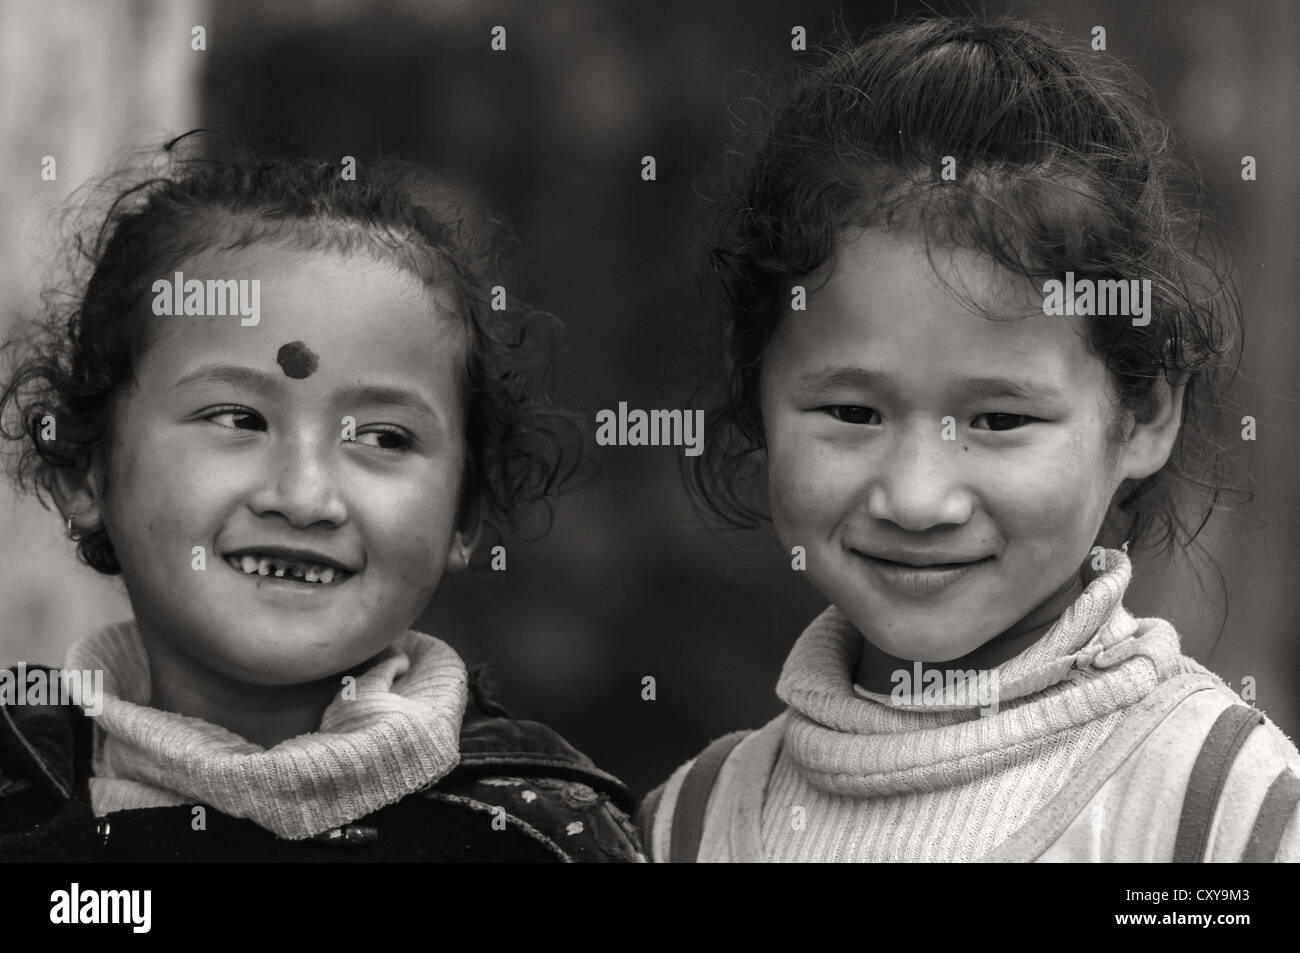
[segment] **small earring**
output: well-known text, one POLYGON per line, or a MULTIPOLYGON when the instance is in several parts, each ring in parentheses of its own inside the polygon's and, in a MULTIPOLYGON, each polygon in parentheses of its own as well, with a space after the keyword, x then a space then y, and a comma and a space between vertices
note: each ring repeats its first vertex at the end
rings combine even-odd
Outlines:
POLYGON ((72 525, 73 519, 76 515, 76 511, 72 511, 67 518, 67 534, 68 538, 74 541, 80 541, 85 538, 87 534, 85 533, 74 534, 72 525))

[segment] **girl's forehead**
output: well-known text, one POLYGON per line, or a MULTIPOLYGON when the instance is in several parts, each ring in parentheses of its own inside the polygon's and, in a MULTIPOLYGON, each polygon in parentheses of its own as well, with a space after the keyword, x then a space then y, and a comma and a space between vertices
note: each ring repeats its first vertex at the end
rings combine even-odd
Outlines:
POLYGON ((257 243, 246 248, 209 250, 190 257, 158 281, 166 281, 173 311, 154 318, 156 334, 143 360, 170 371, 205 362, 236 362, 274 372, 282 380, 322 386, 329 380, 384 376, 416 379, 449 375, 463 354, 462 328, 454 312, 450 289, 429 288, 407 271, 368 255, 296 248, 276 243, 257 243), (206 313, 214 299, 222 304, 214 314, 206 313))
POLYGON ((350 252, 300 247, 287 240, 257 242, 245 247, 204 249, 157 278, 182 287, 181 300, 194 291, 205 305, 212 305, 214 290, 219 308, 210 318, 218 331, 231 325, 220 308, 223 296, 229 312, 236 294, 250 301, 259 314, 233 322, 241 329, 264 334, 278 326, 281 332, 277 346, 300 338, 291 333, 293 324, 307 324, 316 319, 329 326, 344 327, 359 323, 376 336, 443 334, 460 326, 455 290, 447 283, 429 285, 394 262, 362 251, 350 252))
POLYGON ((1007 317, 1042 313, 1042 291, 1029 278, 1008 271, 982 252, 967 248, 928 242, 915 232, 867 229, 849 231, 842 235, 833 261, 823 266, 817 276, 825 285, 823 296, 865 309, 904 306, 943 310, 967 309, 1007 317))
POLYGON ((867 366, 913 378, 922 373, 931 385, 939 385, 941 377, 964 378, 1034 371, 1040 376, 1098 378, 1101 365, 1088 351, 1085 326, 1077 319, 1043 314, 1043 297, 1028 279, 1011 274, 983 255, 965 249, 927 246, 918 238, 873 230, 846 236, 832 265, 809 277, 805 310, 787 309, 765 356, 763 373, 804 372, 813 364, 867 366))

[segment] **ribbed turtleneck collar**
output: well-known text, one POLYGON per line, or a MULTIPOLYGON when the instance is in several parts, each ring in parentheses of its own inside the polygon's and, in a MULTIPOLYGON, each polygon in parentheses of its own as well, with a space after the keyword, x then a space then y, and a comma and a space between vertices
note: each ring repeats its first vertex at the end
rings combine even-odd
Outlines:
POLYGON ((344 686, 325 710, 319 730, 265 748, 210 722, 150 707, 150 671, 139 629, 133 620, 107 625, 71 647, 66 667, 105 671, 102 712, 96 717, 91 798, 96 815, 134 808, 187 803, 207 804, 233 816, 250 819, 284 838, 301 839, 336 828, 385 807, 445 776, 459 761, 459 734, 469 691, 465 666, 451 646, 421 632, 407 631, 348 686, 344 686))
POLYGON ((900 706, 888 696, 855 688, 852 681, 863 637, 838 608, 831 606, 807 627, 787 659, 776 693, 789 707, 784 739, 787 751, 811 785, 832 794, 873 796, 934 789, 968 781, 1034 755, 1039 746, 1051 744, 1053 734, 1137 703, 1160 681, 1176 672, 1180 646, 1174 629, 1159 619, 1136 620, 1121 603, 1132 576, 1132 564, 1124 550, 1105 550, 1105 571, 1095 577, 1038 642, 996 668, 997 712, 983 715, 975 699, 900 706))

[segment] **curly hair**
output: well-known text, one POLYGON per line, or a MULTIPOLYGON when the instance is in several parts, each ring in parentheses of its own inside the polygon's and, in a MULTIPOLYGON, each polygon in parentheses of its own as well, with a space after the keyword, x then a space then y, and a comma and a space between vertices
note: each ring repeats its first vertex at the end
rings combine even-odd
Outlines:
MULTIPOLYGON (((256 154, 228 138, 197 129, 131 158, 116 172, 80 190, 64 214, 72 232, 58 280, 44 288, 41 313, 20 323, 0 350, 11 370, 0 389, 0 434, 18 448, 5 455, 8 474, 21 494, 32 492, 47 509, 57 470, 87 470, 94 450, 108 432, 110 396, 130 384, 146 343, 147 322, 131 316, 156 275, 166 273, 194 254, 213 247, 231 250, 268 240, 287 241, 303 249, 375 255, 452 294, 465 341, 460 385, 467 443, 457 524, 503 533, 523 530, 540 511, 544 533, 552 520, 551 496, 569 489, 583 466, 583 437, 576 415, 555 407, 548 392, 553 316, 509 302, 506 309, 494 310, 491 299, 510 237, 501 222, 475 212, 436 177, 415 163, 386 158, 364 163, 355 179, 344 179, 336 162, 256 154), (43 439, 43 421, 54 418, 57 439, 43 439)), ((121 572, 112 543, 102 525, 78 539, 78 558, 102 574, 121 572)))
POLYGON ((831 272, 842 233, 853 228, 905 229, 932 245, 973 249, 1038 284, 1069 271, 1086 278, 1150 278, 1151 320, 1145 327, 1105 318, 1087 320, 1087 347, 1106 364, 1119 403, 1107 438, 1122 443, 1127 420, 1150 420, 1159 378, 1184 384, 1182 427, 1168 463, 1145 480, 1125 480, 1115 495, 1120 525, 1103 524, 1137 547, 1168 548, 1195 540, 1224 490, 1215 416, 1239 358, 1240 304, 1228 270, 1203 246, 1202 183, 1174 153, 1176 139, 1125 68, 1079 49, 1047 29, 1006 18, 925 18, 893 24, 859 45, 838 34, 808 66, 786 65, 758 101, 759 118, 745 122, 749 143, 730 152, 712 176, 714 206, 700 283, 715 318, 709 350, 718 360, 695 397, 710 406, 704 451, 685 475, 698 512, 726 526, 749 529, 769 519, 753 492, 766 447, 759 398, 760 368, 765 349, 787 307, 793 283, 824 265, 831 272), (1208 507, 1194 529, 1178 504, 1179 487, 1207 491, 1208 507), (947 156, 955 158, 955 181, 938 174, 947 156))

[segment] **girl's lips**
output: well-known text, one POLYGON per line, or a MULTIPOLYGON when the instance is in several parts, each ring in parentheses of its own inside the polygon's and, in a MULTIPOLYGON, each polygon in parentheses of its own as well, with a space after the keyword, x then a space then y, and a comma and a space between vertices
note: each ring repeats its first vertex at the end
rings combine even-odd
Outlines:
POLYGON ((330 556, 310 550, 272 545, 248 547, 229 551, 223 553, 224 558, 240 563, 250 559, 256 562, 266 561, 283 565, 292 564, 314 566, 320 569, 329 568, 340 574, 352 574, 356 572, 348 564, 330 556))
POLYGON ((920 567, 891 562, 860 554, 872 571, 873 575, 891 591, 907 597, 925 597, 939 593, 974 573, 982 566, 993 560, 992 556, 973 562, 961 564, 948 564, 920 567))

